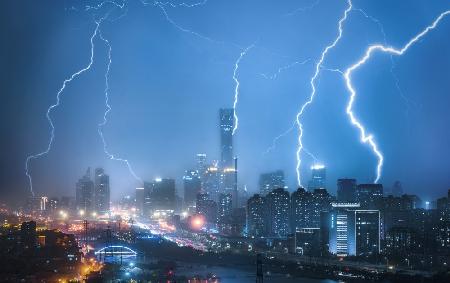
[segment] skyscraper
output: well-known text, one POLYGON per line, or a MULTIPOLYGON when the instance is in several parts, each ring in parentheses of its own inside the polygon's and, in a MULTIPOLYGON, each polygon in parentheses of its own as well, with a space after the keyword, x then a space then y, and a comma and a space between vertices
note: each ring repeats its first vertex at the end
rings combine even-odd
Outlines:
POLYGON ((249 236, 260 237, 267 235, 267 211, 265 199, 260 194, 256 194, 247 200, 247 231, 249 236))
POLYGON ((95 208, 96 212, 101 213, 106 213, 110 211, 110 188, 109 175, 105 174, 103 168, 95 168, 95 187, 94 194, 95 204, 95 208))
POLYGON ((337 184, 337 200, 340 202, 354 202, 356 199, 356 190, 357 184, 355 179, 338 179, 337 184))
POLYGON ((311 167, 311 179, 308 184, 308 191, 312 191, 316 189, 325 189, 326 187, 326 170, 325 166, 321 165, 315 165, 311 167))
POLYGON ((268 221, 269 235, 277 237, 286 237, 289 232, 289 209, 290 197, 289 192, 282 188, 278 188, 269 193, 266 197, 268 210, 268 221))
POLYGON ((183 175, 184 195, 184 203, 186 208, 195 206, 197 194, 200 193, 201 189, 201 180, 199 175, 197 171, 195 170, 186 170, 184 177, 183 175))
POLYGON ((86 174, 81 178, 79 180, 76 185, 76 206, 77 210, 81 211, 88 212, 92 211, 94 207, 94 184, 91 179, 91 173, 90 168, 88 168, 86 174))
POLYGON ((233 138, 232 133, 234 125, 234 110, 231 108, 222 108, 219 113, 220 123, 220 130, 221 152, 221 157, 220 168, 233 168, 233 138))
POLYGON ((278 188, 284 188, 285 186, 284 172, 281 170, 277 170, 277 171, 265 173, 260 175, 259 181, 260 193, 262 196, 266 196, 268 194, 272 191, 278 188))

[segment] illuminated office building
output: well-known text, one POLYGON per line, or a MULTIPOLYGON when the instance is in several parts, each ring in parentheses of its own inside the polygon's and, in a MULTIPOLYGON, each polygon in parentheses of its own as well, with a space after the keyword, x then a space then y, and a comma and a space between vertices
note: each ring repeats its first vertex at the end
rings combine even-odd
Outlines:
POLYGON ((380 212, 377 210, 363 210, 359 209, 359 204, 355 203, 334 203, 332 211, 327 216, 322 219, 328 223, 322 227, 329 225, 328 230, 329 252, 339 256, 366 256, 380 253, 380 212))

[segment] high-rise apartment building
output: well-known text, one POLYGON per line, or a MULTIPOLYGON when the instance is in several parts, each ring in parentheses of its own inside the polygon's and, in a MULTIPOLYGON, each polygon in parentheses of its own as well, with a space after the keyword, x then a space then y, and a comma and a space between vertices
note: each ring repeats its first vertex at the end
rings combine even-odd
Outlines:
POLYGON ((94 193, 95 207, 95 211, 99 213, 108 213, 110 210, 110 184, 109 177, 102 168, 96 168, 95 171, 94 185, 95 185, 94 193))
POLYGON ((290 197, 289 192, 282 188, 278 188, 269 193, 266 197, 268 212, 268 227, 269 235, 277 237, 286 237, 289 233, 289 219, 290 197))
POLYGON ((91 172, 89 167, 86 173, 83 177, 79 179, 76 185, 76 207, 78 211, 86 213, 93 211, 94 207, 94 183, 91 179, 91 172))
POLYGON ((292 193, 291 198, 291 218, 290 216, 292 232, 296 231, 303 228, 312 228, 312 219, 313 197, 311 193, 307 191, 303 188, 299 188, 294 192, 292 193))
POLYGON ((258 237, 262 237, 267 235, 267 209, 266 205, 265 198, 258 194, 256 194, 248 199, 247 204, 247 232, 249 236, 258 237))

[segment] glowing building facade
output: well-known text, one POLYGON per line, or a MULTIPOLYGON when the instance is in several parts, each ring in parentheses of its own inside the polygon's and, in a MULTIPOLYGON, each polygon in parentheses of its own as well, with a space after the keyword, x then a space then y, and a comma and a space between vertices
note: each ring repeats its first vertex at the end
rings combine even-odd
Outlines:
POLYGON ((380 212, 377 210, 360 210, 358 203, 336 203, 333 210, 322 220, 328 222, 328 231, 329 253, 340 256, 366 256, 380 253, 380 212))

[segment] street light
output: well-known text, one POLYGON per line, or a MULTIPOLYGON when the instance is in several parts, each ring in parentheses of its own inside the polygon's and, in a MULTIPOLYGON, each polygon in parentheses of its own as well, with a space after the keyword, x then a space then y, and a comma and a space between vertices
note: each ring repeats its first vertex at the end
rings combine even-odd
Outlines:
POLYGON ((68 215, 67 212, 61 210, 59 213, 62 219, 63 217, 63 219, 67 218, 68 215))

